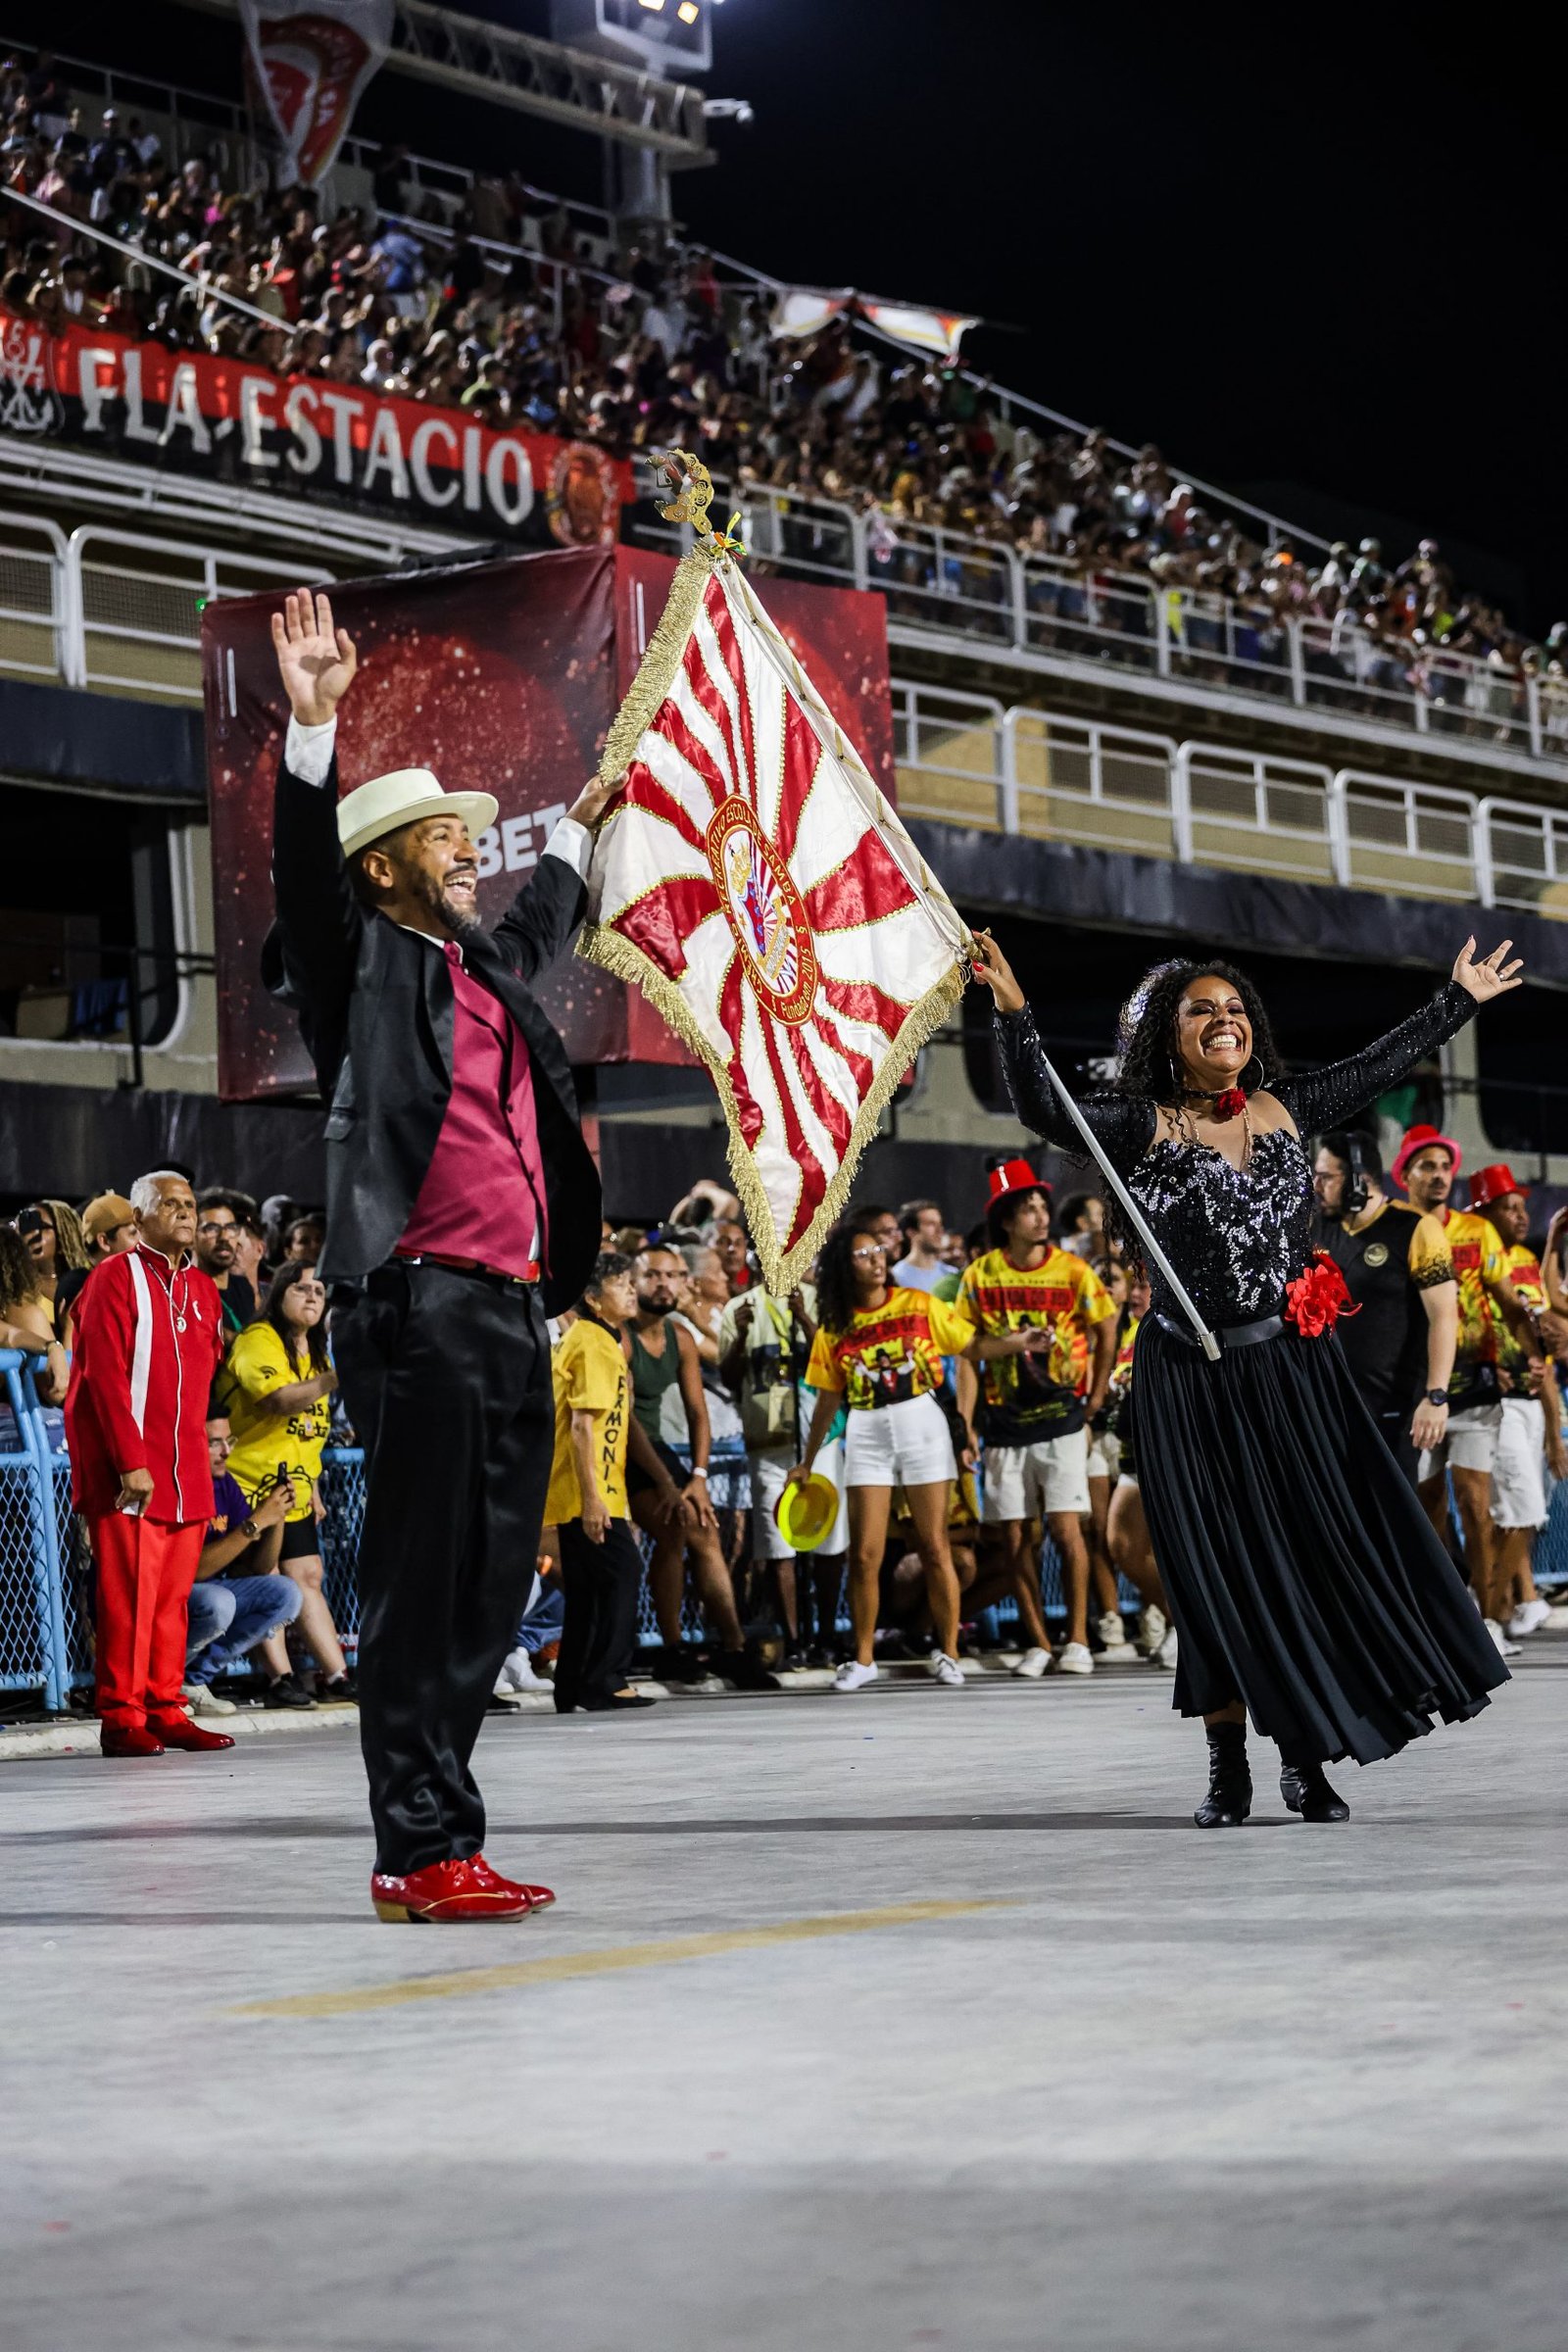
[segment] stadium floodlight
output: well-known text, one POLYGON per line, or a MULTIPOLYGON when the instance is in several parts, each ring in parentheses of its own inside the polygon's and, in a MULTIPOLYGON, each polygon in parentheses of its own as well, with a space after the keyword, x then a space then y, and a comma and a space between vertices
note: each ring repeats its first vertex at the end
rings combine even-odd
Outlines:
POLYGON ((579 50, 588 49, 676 79, 706 73, 712 64, 710 25, 711 0, 551 0, 551 34, 555 40, 579 50))

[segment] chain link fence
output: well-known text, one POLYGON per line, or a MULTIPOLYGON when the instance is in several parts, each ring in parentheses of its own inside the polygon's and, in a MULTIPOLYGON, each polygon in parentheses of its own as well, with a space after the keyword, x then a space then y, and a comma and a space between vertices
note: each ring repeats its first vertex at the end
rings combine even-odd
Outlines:
MULTIPOLYGON (((64 1711, 72 1690, 92 1685, 91 1565, 83 1531, 72 1507, 69 1460, 51 1442, 50 1420, 39 1407, 27 1356, 0 1349, 0 1690, 40 1692, 49 1711, 64 1711)), ((330 1448, 323 1457, 321 1493, 327 1510, 320 1529, 324 1591, 343 1644, 351 1659, 357 1654, 360 1617, 355 1566, 366 1498, 365 1457, 359 1448, 330 1448)), ((742 1447, 715 1446, 710 1461, 710 1493, 725 1532, 751 1507, 751 1476, 742 1447)), ((1551 1490, 1548 1519, 1535 1546, 1534 1575, 1546 1590, 1568 1588, 1568 1482, 1551 1490)), ((1065 1615, 1059 1557, 1048 1537, 1041 1551, 1042 1600, 1049 1619, 1065 1615)), ((646 1574, 639 1596, 638 1633, 641 1646, 656 1647, 662 1640, 646 1574)), ((694 1591, 688 1582, 682 1608, 682 1637, 696 1642, 705 1632, 694 1591)), ((1007 1598, 983 1614, 993 1635, 1016 1622, 1015 1604, 1007 1598)), ((837 1631, 849 1631, 845 1589, 841 1587, 837 1631)), ((1131 1588, 1123 1583, 1120 1597, 1129 1610, 1138 1604, 1131 1588)), ((749 1558, 750 1545, 743 1541, 737 1556, 749 1558)), ((653 1546, 643 1538, 645 1563, 653 1546)))

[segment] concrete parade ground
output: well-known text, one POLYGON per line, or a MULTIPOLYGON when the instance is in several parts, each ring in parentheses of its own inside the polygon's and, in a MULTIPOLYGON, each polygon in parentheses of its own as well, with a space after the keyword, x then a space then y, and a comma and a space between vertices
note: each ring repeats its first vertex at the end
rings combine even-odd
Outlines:
POLYGON ((1205 1778, 1202 1731, 1170 1715, 1170 1679, 1141 1666, 1070 1682, 670 1700, 645 1716, 493 1719, 477 1753, 497 1866, 556 1886, 556 1908, 513 1927, 398 1930, 375 1921, 358 1742, 345 1731, 246 1740, 230 1755, 108 1764, 91 1754, 0 1764, 5 2137, 0 2339, 15 2352, 478 2352, 514 2344, 580 2352, 899 2352, 916 2346, 1067 2352, 1557 2352, 1568 2337, 1568 1642, 1540 1636, 1489 1713, 1372 1770, 1332 1775, 1354 1808, 1348 1828, 1303 1826, 1280 1805, 1271 1748, 1252 1742, 1257 1809, 1245 1832, 1199 1834, 1189 1819, 1205 1778))

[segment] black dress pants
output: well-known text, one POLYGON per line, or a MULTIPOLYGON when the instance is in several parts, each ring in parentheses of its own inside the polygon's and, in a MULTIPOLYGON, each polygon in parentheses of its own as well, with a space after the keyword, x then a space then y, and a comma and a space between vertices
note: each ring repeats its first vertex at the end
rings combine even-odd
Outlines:
POLYGON ((635 1647, 642 1554, 629 1521, 612 1518, 603 1544, 589 1539, 579 1518, 565 1523, 560 1528, 562 1574, 565 1610, 554 1684, 557 1711, 569 1712, 577 1705, 593 1710, 625 1686, 635 1647))
POLYGON ((365 1449, 367 1494, 358 1568, 362 1611, 358 1673, 362 1735, 379 1870, 400 1875, 481 1849, 485 1811, 468 1763, 500 1668, 532 1587, 552 1459, 554 1419, 549 1337, 537 1290, 433 1265, 392 1263, 333 1295, 332 1345, 348 1411, 365 1449))

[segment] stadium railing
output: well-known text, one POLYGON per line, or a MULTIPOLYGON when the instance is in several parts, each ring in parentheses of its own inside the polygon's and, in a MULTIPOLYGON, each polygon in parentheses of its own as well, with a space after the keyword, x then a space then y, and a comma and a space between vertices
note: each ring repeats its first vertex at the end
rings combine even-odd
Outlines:
MULTIPOLYGON (((1546 807, 1277 755, 1246 753, 1131 727, 1071 718, 991 697, 895 682, 894 705, 901 806, 912 815, 1193 862, 1568 917, 1568 814, 1546 807)), ((0 512, 0 671, 193 703, 200 699, 200 612, 205 602, 331 574, 308 560, 244 556, 187 540, 169 540, 90 524, 68 535, 47 516, 0 512)), ((755 556, 802 577, 839 578, 848 547, 848 510, 769 500, 755 556)), ((975 592, 993 574, 960 565, 953 593, 978 612, 1004 611, 975 592)), ((1090 630, 1103 626, 1103 600, 1068 624, 1090 630)), ((1006 550, 988 549, 988 559, 1010 563, 1006 550)))
POLYGON ((1008 834, 1356 889, 1519 909, 1568 920, 1568 811, 1267 753, 1252 752, 1005 704, 998 698, 896 681, 892 687, 900 813, 1008 834))
MULTIPOLYGON (((4 1402, 0 1410, 0 1691, 40 1693, 47 1712, 65 1712, 73 1690, 90 1688, 93 1678, 88 1626, 90 1570, 72 1504, 69 1459, 52 1439, 50 1419, 39 1405, 33 1375, 34 1356, 0 1348, 4 1402)), ((354 1565, 365 1507, 364 1456, 359 1448, 337 1447, 323 1456, 322 1493, 327 1511, 321 1527, 324 1589, 345 1649, 357 1655, 360 1615, 354 1565)), ((1546 1586, 1568 1586, 1568 1483, 1553 1489, 1548 1522, 1536 1543, 1535 1574, 1546 1586)), ((745 1448, 733 1442, 715 1446, 710 1460, 712 1500, 720 1513, 745 1508, 751 1499, 745 1448)), ((1049 1617, 1060 1616, 1063 1605, 1057 1561, 1048 1541, 1042 1554, 1043 1601, 1049 1617)), ((645 1577, 639 1600, 639 1642, 645 1647, 659 1643, 659 1629, 645 1577)), ((703 1631, 689 1596, 682 1630, 693 1639, 703 1631)), ((1014 1616, 1010 1602, 994 1613, 1004 1623, 1014 1616)), ((1122 1585, 1124 1605, 1137 1605, 1130 1587, 1122 1585)))
MULTIPOLYGON (((1519 757, 1568 762, 1568 683, 1438 647, 1422 649, 1382 638, 1350 619, 1278 614, 1262 603, 1239 603, 1209 591, 1162 585, 1147 577, 1016 549, 1005 541, 888 516, 868 499, 853 504, 786 490, 719 482, 717 502, 741 514, 741 536, 755 559, 785 574, 883 592, 893 625, 1000 645, 1067 665, 1089 663, 1410 732, 1507 751, 1519 757)), ((646 504, 627 511, 627 536, 678 553, 684 534, 646 504)))

